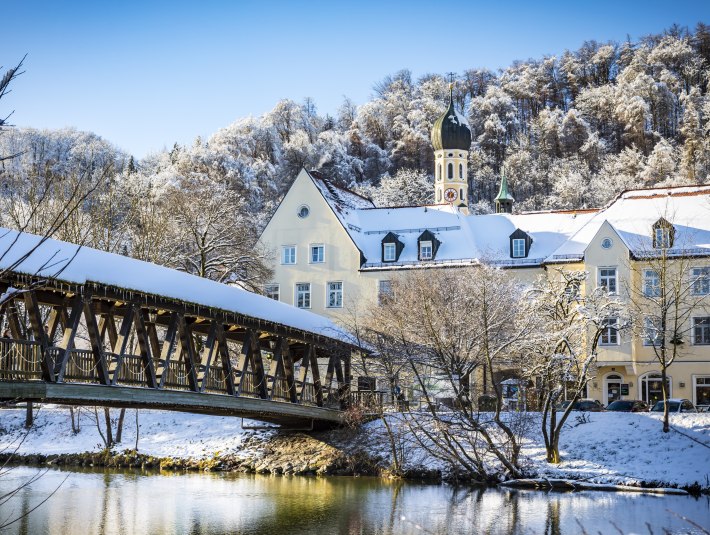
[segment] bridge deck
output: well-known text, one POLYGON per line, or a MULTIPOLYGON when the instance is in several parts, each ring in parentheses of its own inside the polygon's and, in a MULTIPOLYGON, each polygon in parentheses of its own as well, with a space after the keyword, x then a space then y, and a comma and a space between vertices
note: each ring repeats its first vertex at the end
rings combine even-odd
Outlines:
POLYGON ((8 399, 74 405, 97 405, 117 407, 171 410, 206 414, 243 417, 281 424, 290 427, 302 427, 336 425, 343 423, 343 412, 333 408, 302 405, 285 402, 244 397, 170 390, 165 391, 121 386, 110 386, 70 383, 71 384, 56 384, 34 381, 32 382, 0 382, 0 399, 8 399))

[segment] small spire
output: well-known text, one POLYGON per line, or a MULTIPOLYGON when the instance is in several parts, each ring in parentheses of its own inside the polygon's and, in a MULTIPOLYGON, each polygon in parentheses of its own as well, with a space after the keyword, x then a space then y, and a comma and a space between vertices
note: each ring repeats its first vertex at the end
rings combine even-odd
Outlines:
POLYGON ((509 191, 507 179, 505 175, 504 169, 501 170, 501 181, 499 193, 494 200, 495 202, 496 213, 512 213, 512 206, 515 200, 509 191))

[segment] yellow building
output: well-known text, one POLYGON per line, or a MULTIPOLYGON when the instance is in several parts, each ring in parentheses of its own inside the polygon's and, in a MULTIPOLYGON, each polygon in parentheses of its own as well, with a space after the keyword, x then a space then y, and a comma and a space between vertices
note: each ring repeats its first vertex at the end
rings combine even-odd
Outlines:
MULTIPOLYGON (((694 308, 688 316, 682 354, 668 370, 671 397, 688 398, 698 405, 710 405, 710 308, 705 308, 706 295, 710 296, 710 187, 699 186, 626 191, 604 209, 513 213, 514 201, 504 177, 496 203, 496 215, 468 215, 466 161, 471 140, 469 126, 452 105, 435 123, 431 138, 435 151, 435 205, 413 207, 379 208, 372 201, 335 185, 317 173, 302 169, 263 232, 260 241, 273 251, 275 266, 273 282, 265 288, 267 296, 346 323, 355 309, 377 303, 380 294, 387 293, 394 271, 490 264, 506 268, 522 280, 531 282, 543 273, 555 273, 559 269, 588 271, 590 285, 601 286, 630 300, 643 299, 643 290, 653 277, 648 258, 661 248, 677 263, 687 264, 687 279, 694 308)), ((615 399, 641 399, 651 402, 660 396, 659 368, 647 335, 616 332, 612 318, 602 338, 596 376, 586 394, 606 404, 615 399)))

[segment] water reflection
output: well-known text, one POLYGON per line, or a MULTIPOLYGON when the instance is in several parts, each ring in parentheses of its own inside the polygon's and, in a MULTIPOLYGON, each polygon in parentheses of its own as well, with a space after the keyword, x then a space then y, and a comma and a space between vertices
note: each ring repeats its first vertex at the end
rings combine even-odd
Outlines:
MULTIPOLYGON (((253 476, 230 474, 149 474, 134 472, 72 471, 66 481, 46 504, 8 528, 7 533, 28 534, 86 534, 181 533, 204 534, 226 533, 265 534, 283 533, 324 535, 331 534, 481 533, 566 535, 580 533, 581 525, 590 533, 618 533, 614 524, 624 533, 647 532, 646 522, 655 532, 700 533, 666 510, 670 510, 710 527, 710 504, 708 498, 667 497, 587 492, 571 494, 489 490, 386 482, 371 478, 321 478, 253 476)), ((50 494, 66 476, 66 472, 52 470, 19 493, 0 510, 1 518, 21 516, 50 494)), ((0 478, 0 495, 27 480, 36 471, 18 467, 0 478)))

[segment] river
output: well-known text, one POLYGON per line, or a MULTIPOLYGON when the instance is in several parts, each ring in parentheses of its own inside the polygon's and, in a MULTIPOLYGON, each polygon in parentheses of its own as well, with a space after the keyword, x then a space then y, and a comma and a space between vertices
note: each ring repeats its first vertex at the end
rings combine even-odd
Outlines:
MULTIPOLYGON (((684 516, 705 527, 710 527, 710 497, 661 496, 587 491, 575 493, 546 493, 537 491, 455 488, 445 485, 424 485, 385 481, 375 478, 317 477, 286 477, 217 473, 149 473, 137 471, 51 469, 0 505, 0 524, 7 518, 17 518, 54 493, 45 503, 3 530, 3 534, 113 534, 162 533, 219 534, 375 534, 442 533, 539 534, 562 535, 583 533, 581 526, 589 533, 619 533, 614 526, 624 533, 649 533, 648 524, 654 533, 703 533, 675 515, 684 516)), ((27 482, 39 470, 29 467, 16 467, 0 475, 0 496, 27 482)))

